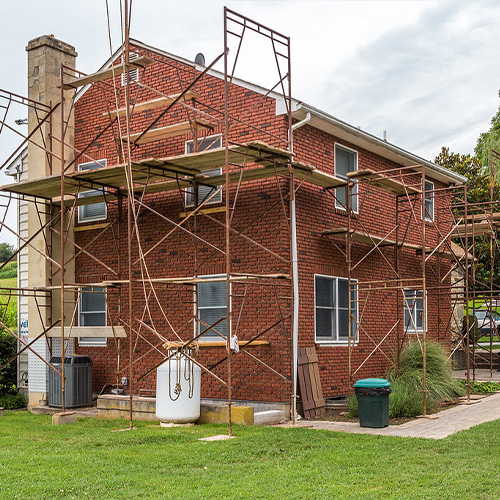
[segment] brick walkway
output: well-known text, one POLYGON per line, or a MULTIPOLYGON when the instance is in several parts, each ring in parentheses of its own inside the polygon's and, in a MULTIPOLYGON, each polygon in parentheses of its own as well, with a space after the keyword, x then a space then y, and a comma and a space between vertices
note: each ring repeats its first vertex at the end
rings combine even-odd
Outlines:
MULTIPOLYGON (((450 409, 442 411, 435 415, 439 418, 419 418, 400 425, 394 425, 384 428, 361 428, 358 423, 344 422, 314 421, 299 421, 295 427, 300 427, 341 432, 390 436, 427 438, 432 439, 441 439, 462 430, 468 429, 479 424, 490 421, 500 419, 500 392, 481 399, 472 400, 470 404, 461 404, 450 409)), ((294 427, 290 424, 284 425, 288 427, 294 427)))

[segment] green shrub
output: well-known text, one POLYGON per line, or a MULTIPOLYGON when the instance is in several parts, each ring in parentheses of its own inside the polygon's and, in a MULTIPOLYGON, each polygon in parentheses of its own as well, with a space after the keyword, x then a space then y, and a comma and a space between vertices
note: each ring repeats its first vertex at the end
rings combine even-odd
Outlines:
POLYGON ((0 398, 0 407, 3 407, 5 409, 17 409, 26 407, 27 405, 25 397, 19 393, 14 394, 7 394, 1 397, 0 398))
MULTIPOLYGON (((423 384, 422 380, 423 370, 423 357, 421 345, 418 341, 411 341, 401 351, 399 369, 390 370, 387 376, 391 383, 392 392, 390 397, 389 414, 391 418, 405 416, 412 417, 423 413, 423 384)), ((442 346, 438 342, 428 341, 426 345, 426 386, 427 390, 426 407, 427 411, 433 411, 438 402, 453 400, 464 394, 463 386, 453 378, 451 364, 442 346)))
MULTIPOLYGON (((470 380, 470 387, 471 393, 476 394, 490 394, 495 392, 500 391, 500 382, 488 381, 490 382, 481 382, 470 380)), ((463 385, 464 390, 466 390, 466 381, 461 381, 463 385)))
MULTIPOLYGON (((4 331, 0 330, 0 366, 10 359, 16 353, 17 345, 16 339, 10 334, 4 331)), ((1 396, 9 391, 13 384, 16 384, 17 374, 16 363, 14 360, 0 372, 0 396, 1 396)))
MULTIPOLYGON (((400 367, 389 370, 386 377, 391 383, 391 393, 389 397, 389 418, 406 417, 414 417, 423 414, 423 356, 420 343, 416 341, 411 341, 403 349, 400 356, 400 367)), ((438 402, 453 400, 465 393, 463 385, 458 381, 453 379, 451 365, 442 346, 436 342, 428 341, 426 345, 426 385, 427 391, 426 408, 429 413, 434 410, 438 402)), ((348 401, 348 411, 351 416, 358 416, 357 400, 354 394, 348 401)))
POLYGON ((0 270, 0 279, 15 278, 17 277, 17 262, 9 262, 4 268, 0 270))

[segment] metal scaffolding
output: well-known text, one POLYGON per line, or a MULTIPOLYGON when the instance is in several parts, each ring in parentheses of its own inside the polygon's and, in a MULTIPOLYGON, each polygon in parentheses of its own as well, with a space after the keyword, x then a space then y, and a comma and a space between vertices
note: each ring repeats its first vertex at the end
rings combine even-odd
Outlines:
MULTIPOLYGON (((345 257, 350 295, 349 305, 348 368, 349 383, 372 357, 379 354, 391 363, 408 338, 403 309, 415 309, 417 300, 423 300, 422 329, 416 334, 424 354, 423 387, 425 413, 426 377, 427 295, 449 296, 450 304, 466 303, 466 331, 470 333, 469 314, 480 294, 475 292, 476 232, 480 226, 489 243, 491 268, 487 306, 490 311, 497 295, 492 281, 494 260, 498 248, 495 203, 492 186, 489 204, 469 204, 465 187, 427 189, 425 166, 398 167, 389 170, 352 172, 346 181, 295 160, 293 144, 290 38, 225 7, 223 52, 205 67, 177 61, 149 47, 135 58, 131 54, 129 1, 125 1, 123 50, 111 55, 111 66, 89 76, 62 64, 60 71, 60 102, 47 105, 1 90, 3 116, 0 125, 20 134, 5 122, 12 101, 33 108, 39 121, 1 168, 8 164, 27 142, 46 152, 50 171, 48 176, 2 187, 6 210, 14 196, 35 206, 40 226, 28 239, 20 238, 20 250, 30 248, 45 258, 50 270, 47 284, 33 289, 3 289, 8 295, 30 296, 38 310, 50 310, 46 321, 40 312, 42 330, 27 343, 11 330, 25 350, 31 351, 62 378, 62 412, 65 408, 65 353, 70 339, 84 335, 85 327, 76 324, 81 295, 106 289, 108 326, 93 332, 113 339, 116 349, 116 388, 122 375, 129 374, 129 422, 133 427, 133 395, 141 380, 168 359, 180 352, 225 388, 228 404, 228 431, 230 436, 235 351, 263 367, 289 387, 293 421, 296 417, 298 325, 298 263, 295 200, 297 191, 306 183, 329 192, 335 201, 343 203, 336 190, 345 190, 346 227, 329 227, 322 233, 345 257), (249 106, 238 110, 235 75, 242 47, 249 34, 266 39, 276 66, 277 81, 249 106), (68 135, 69 121, 81 88, 96 88, 105 103, 107 124, 78 149, 68 135), (373 235, 357 215, 369 198, 373 187, 394 195, 395 225, 384 235, 373 235), (375 295, 393 290, 397 295, 397 317, 388 331, 376 339, 365 322, 362 312, 375 295), (200 283, 226 282, 226 315, 210 325, 199 316, 197 287, 200 283), (240 325, 254 290, 266 290, 277 316, 242 341, 240 325), (190 239, 193 253, 184 261, 192 270, 184 275, 174 268, 155 270, 150 258, 160 249, 175 248, 179 233, 190 239), (107 222, 91 226, 96 234, 82 245, 71 237, 79 208, 101 202, 107 203, 107 222), (250 118, 270 95, 281 99, 286 107, 280 131, 253 123, 250 118), (274 196, 254 216, 246 213, 242 186, 255 180, 266 181, 274 196), (199 88, 221 60, 223 64, 223 106, 220 110, 204 100, 199 88), (116 164, 92 170, 76 171, 78 161, 99 163, 91 147, 108 135, 113 137, 116 164), (176 76, 176 92, 168 94, 143 82, 152 64, 169 66, 176 76), (143 155, 141 148, 179 136, 192 136, 192 153, 143 155), (33 344, 41 338, 60 338, 62 352, 60 372, 34 350, 33 344), (155 208, 155 194, 177 193, 183 208, 180 223, 155 208), (270 342, 265 339, 275 332, 286 346, 291 359, 274 367, 262 353, 270 342), (388 273, 384 279, 355 280, 357 267, 375 253, 388 273), (284 241, 260 241, 255 228, 278 213, 284 241), (68 282, 66 270, 82 257, 98 268, 82 282, 68 282), (265 273, 239 262, 236 267, 234 258, 256 249, 269 259, 265 273), (176 296, 192 318, 181 327, 176 327, 166 297, 176 296), (143 233, 143 217, 157 218, 166 229, 153 235, 143 233), (108 262, 95 251, 104 240, 111 241, 117 259, 108 262), (355 355, 356 337, 365 336, 372 348, 364 360, 355 355), (420 268, 409 274, 399 263, 411 252, 419 257, 420 268), (192 354, 199 349, 218 351, 218 359, 203 364, 192 354), (462 281, 451 284, 450 267, 441 265, 444 258, 463 274, 462 281), (198 148, 216 133, 222 136, 221 148, 198 148), (205 222, 217 228, 218 239, 210 241, 200 228, 205 222), (59 137, 43 133, 43 124, 52 127, 57 113, 59 117, 59 137), (244 143, 234 139, 242 126, 252 139, 244 143), (203 270, 209 265, 218 270, 217 277, 205 278, 203 270), (428 218, 426 199, 434 198, 435 214, 428 218), (204 341, 202 337, 207 331, 219 336, 221 341, 204 341), (210 201, 220 194, 223 206, 209 209, 210 201), (138 127, 133 117, 146 110, 148 116, 138 127), (43 249, 32 241, 41 235, 45 244, 43 249), (135 69, 139 76, 133 87, 130 74, 135 69), (359 210, 352 210, 353 197, 359 198, 359 210), (220 333, 221 322, 227 323, 227 334, 220 333), (451 237, 463 240, 461 248, 451 241, 451 237), (203 199, 200 193, 202 188, 212 189, 203 199), (145 357, 151 360, 147 369, 142 368, 145 357), (192 197, 193 207, 186 203, 186 194, 192 197), (72 100, 64 99, 67 91, 72 90, 72 100), (41 143, 33 140, 36 133, 41 133, 41 143), (219 175, 206 174, 220 167, 219 175), (225 363, 225 377, 218 370, 225 363), (81 196, 92 189, 94 196, 81 196), (437 285, 429 286, 429 275, 437 285), (383 249, 392 248, 392 257, 383 249), (352 312, 354 302, 359 316, 352 312), (185 289, 193 299, 186 299, 185 289)), ((441 339, 448 338, 453 320, 441 310, 437 322, 441 339)), ((465 334, 454 349, 465 348, 469 364, 469 334, 465 334)), ((491 184, 500 155, 492 151, 491 184)), ((14 232, 2 218, 1 228, 14 232)), ((494 362, 490 340, 490 369, 494 362)), ((0 325, 8 330, 2 317, 0 325)))

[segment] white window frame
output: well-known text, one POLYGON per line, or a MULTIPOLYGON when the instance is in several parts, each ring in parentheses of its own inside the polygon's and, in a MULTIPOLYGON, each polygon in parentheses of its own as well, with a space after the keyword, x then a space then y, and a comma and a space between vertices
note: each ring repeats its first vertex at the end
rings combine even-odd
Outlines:
MULTIPOLYGON (((225 337, 224 338, 220 336, 212 330, 204 334, 200 338, 200 340, 207 341, 223 341, 225 337)), ((199 303, 199 285, 204 283, 197 283, 195 289, 194 311, 196 318, 200 318, 199 311, 200 310, 199 303)), ((194 326, 194 336, 200 335, 203 326, 197 319, 194 326)), ((209 275, 199 276, 199 278, 208 280, 212 278, 226 278, 226 274, 219 274, 215 275, 209 275)), ((226 315, 227 329, 229 329, 229 321, 227 309, 227 299, 223 306, 216 306, 216 308, 221 309, 226 309, 226 315)), ((204 307, 201 309, 213 309, 214 306, 209 307, 204 307)), ((218 282, 226 284, 228 282, 224 279, 225 280, 218 282)), ((230 291, 231 294, 231 283, 229 283, 230 291)), ((231 298, 230 303, 231 305, 231 298)))
POLYGON ((434 206, 435 202, 434 189, 434 182, 426 180, 424 185, 425 189, 424 198, 423 213, 422 215, 425 221, 433 222, 434 218, 434 206), (431 206, 431 210, 427 210, 426 204, 429 200, 431 206), (428 190, 428 183, 430 188, 428 190), (429 196, 426 194, 429 193, 429 196))
MULTIPOLYGON (((85 289, 93 289, 97 288, 102 289, 104 294, 105 300, 105 304, 107 304, 107 292, 106 288, 101 287, 85 286, 80 287, 80 296, 78 302, 78 322, 79 326, 86 326, 82 324, 82 314, 96 313, 105 314, 105 321, 103 326, 107 326, 107 306, 104 311, 82 311, 82 302, 81 298, 83 293, 92 293, 90 292, 86 292, 85 289)), ((78 342, 79 346, 92 347, 107 347, 107 337, 79 337, 78 342)))
MULTIPOLYGON (((315 343, 323 345, 349 345, 349 340, 346 336, 346 338, 339 339, 339 312, 340 308, 338 306, 338 284, 339 280, 348 282, 348 278, 338 276, 334 276, 319 274, 314 274, 314 321, 315 343), (316 322, 317 316, 316 312, 317 308, 334 309, 335 325, 335 339, 332 335, 331 340, 325 337, 318 337, 317 332, 317 326, 316 322), (317 294, 316 282, 317 278, 325 278, 334 282, 335 290, 335 297, 333 307, 322 306, 318 306, 316 302, 317 294)), ((358 291, 356 286, 356 290, 347 291, 349 292, 351 304, 351 312, 354 302, 355 310, 354 319, 349 318, 349 321, 354 321, 356 330, 354 336, 351 340, 351 344, 357 344, 359 340, 359 330, 357 325, 359 321, 358 300, 358 291)), ((357 283, 358 279, 351 279, 351 283, 357 283)))
POLYGON ((424 304, 423 290, 409 289, 403 289, 404 300, 403 307, 403 325, 405 334, 418 334, 423 333, 423 323, 424 325, 423 317, 424 309, 426 314, 425 323, 427 325, 427 296, 425 296, 425 307, 424 304), (414 300, 415 304, 414 309, 410 310, 407 303, 410 300, 414 300), (422 299, 422 310, 417 309, 417 301, 422 299), (418 316, 419 310, 422 318, 422 323, 420 327, 418 324, 418 316), (407 325, 406 317, 407 312, 410 320, 407 325), (407 295, 408 292, 412 292, 412 296, 407 295), (417 318, 414 316, 417 315, 417 318))
MULTIPOLYGON (((335 176, 341 179, 348 180, 348 177, 342 174, 337 173, 337 148, 339 148, 354 154, 355 160, 355 167, 353 171, 358 171, 358 151, 338 143, 334 143, 334 170, 335 176)), ((357 181, 353 180, 354 185, 351 191, 351 208, 354 213, 359 213, 359 204, 358 185, 357 181), (355 210, 353 207, 354 199, 356 205, 355 210)), ((344 207, 335 197, 335 208, 346 211, 346 207, 344 207)), ((342 190, 345 194, 346 188, 345 186, 338 188, 337 187, 335 193, 340 192, 337 190, 342 190)))
MULTIPOLYGON (((105 201, 99 202, 93 205, 103 205, 104 209, 104 215, 98 215, 93 217, 85 216, 85 205, 80 205, 78 208, 78 223, 99 221, 107 219, 107 205, 105 201)), ((107 167, 107 159, 104 158, 96 161, 86 162, 78 165, 78 171, 95 170, 107 167), (99 165, 95 168, 84 168, 91 165, 99 165)), ((100 190, 87 190, 89 191, 80 192, 78 197, 91 197, 91 196, 100 194, 103 192, 100 190)))
MULTIPOLYGON (((130 83, 134 83, 138 82, 139 78, 139 68, 134 68, 128 72, 121 73, 121 85, 126 87, 127 82, 127 78, 129 78, 130 83)), ((140 53, 133 51, 129 53, 129 62, 138 59, 140 53)), ((122 61, 125 62, 125 53, 122 56, 122 61)))
MULTIPOLYGON (((198 143, 205 141, 211 141, 217 139, 217 144, 209 149, 216 149, 222 147, 222 133, 198 138, 198 143)), ((194 207, 194 187, 189 187, 185 189, 185 203, 186 207, 194 207)), ((208 201, 205 205, 217 204, 222 202, 222 189, 208 201)), ((213 169, 204 171, 201 174, 210 177, 216 176, 222 174, 222 167, 217 169, 213 169)), ((185 141, 185 154, 191 153, 188 148, 194 144, 194 140, 185 141)), ((216 191, 221 187, 219 186, 211 188, 216 191)), ((205 186, 198 186, 198 192, 199 190, 205 186)), ((199 198, 199 204, 204 200, 199 198)), ((208 192, 205 197, 209 196, 208 192)))

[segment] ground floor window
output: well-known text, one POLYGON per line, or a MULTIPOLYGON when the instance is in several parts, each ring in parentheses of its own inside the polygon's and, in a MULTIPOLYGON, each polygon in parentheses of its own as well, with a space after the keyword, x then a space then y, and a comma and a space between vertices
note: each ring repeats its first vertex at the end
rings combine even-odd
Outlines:
POLYGON ((423 307, 424 303, 422 290, 404 290, 404 323, 405 333, 416 333, 423 332, 423 307))
MULTIPOLYGON (((197 294, 198 316, 198 334, 206 332, 203 336, 203 340, 224 340, 215 331, 207 329, 212 325, 221 319, 227 317, 227 312, 226 279, 219 281, 209 281, 197 284, 197 294)), ((222 335, 227 336, 227 319, 223 319, 215 328, 222 335)), ((225 278, 225 275, 216 275, 212 276, 204 276, 208 279, 214 278, 225 278)))
MULTIPOLYGON (((315 332, 316 342, 328 342, 347 343, 349 340, 349 287, 347 278, 334 277, 321 275, 315 275, 315 332)), ((353 338, 350 340, 357 341, 357 322, 358 318, 357 301, 357 291, 352 289, 351 294, 352 332, 353 338)), ((357 280, 351 280, 352 284, 357 280)))
MULTIPOLYGON (((79 326, 107 326, 107 321, 106 294, 104 288, 100 287, 89 287, 82 287, 80 292, 79 307, 79 326)), ((107 346, 107 341, 106 337, 79 337, 79 345, 86 346, 107 346)))

